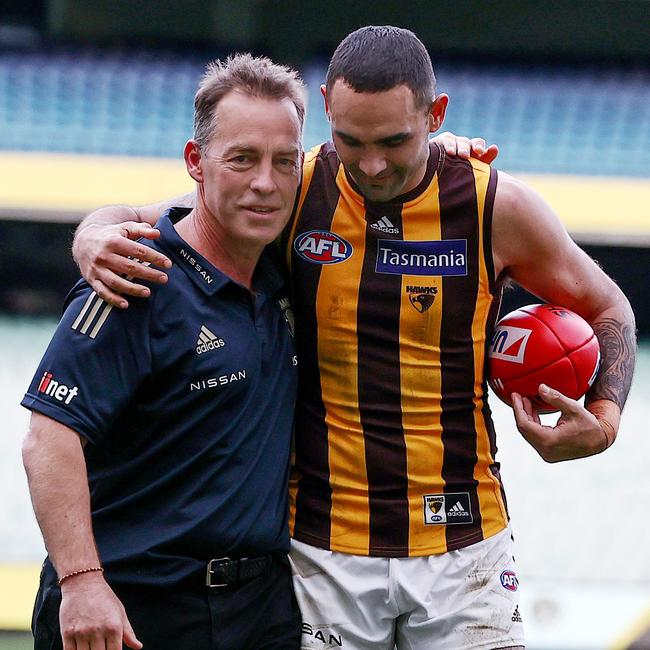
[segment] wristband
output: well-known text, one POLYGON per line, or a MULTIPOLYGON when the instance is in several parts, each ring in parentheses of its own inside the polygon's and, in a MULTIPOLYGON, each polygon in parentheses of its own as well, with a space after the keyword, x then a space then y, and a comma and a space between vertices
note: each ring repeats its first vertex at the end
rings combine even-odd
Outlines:
POLYGON ((58 586, 60 587, 64 581, 75 576, 87 573, 94 572, 104 572, 103 567, 99 566, 97 567, 91 567, 82 569, 68 573, 58 579, 58 586))

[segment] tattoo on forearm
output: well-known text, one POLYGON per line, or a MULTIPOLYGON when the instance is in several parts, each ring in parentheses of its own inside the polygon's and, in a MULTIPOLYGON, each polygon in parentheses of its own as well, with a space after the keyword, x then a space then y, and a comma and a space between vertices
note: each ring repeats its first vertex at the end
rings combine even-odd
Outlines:
POLYGON ((636 339, 633 325, 610 318, 606 318, 593 324, 594 330, 599 341, 601 353, 601 366, 599 374, 587 397, 588 402, 600 399, 607 399, 613 401, 622 409, 630 389, 635 363, 636 339))

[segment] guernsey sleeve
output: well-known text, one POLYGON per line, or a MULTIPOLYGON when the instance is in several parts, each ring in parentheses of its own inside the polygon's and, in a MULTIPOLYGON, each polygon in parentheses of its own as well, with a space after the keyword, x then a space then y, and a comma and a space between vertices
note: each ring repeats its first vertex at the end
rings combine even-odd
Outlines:
POLYGON ((71 428, 92 443, 97 444, 110 433, 112 424, 131 401, 145 378, 151 373, 152 363, 150 332, 151 314, 155 298, 131 300, 128 310, 114 309, 98 297, 88 284, 82 281, 75 286, 67 298, 64 314, 43 357, 21 404, 28 409, 41 413, 71 428))

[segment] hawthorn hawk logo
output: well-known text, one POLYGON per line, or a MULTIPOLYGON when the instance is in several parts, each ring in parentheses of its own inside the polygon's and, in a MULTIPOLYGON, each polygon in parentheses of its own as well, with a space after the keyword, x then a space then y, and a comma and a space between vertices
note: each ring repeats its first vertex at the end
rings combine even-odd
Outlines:
POLYGON ((410 294, 409 299, 414 308, 419 312, 423 313, 429 309, 435 300, 435 296, 428 294, 410 294))
POLYGON ((434 286, 421 286, 407 285, 406 289, 411 305, 420 313, 425 313, 434 303, 438 288, 434 286))

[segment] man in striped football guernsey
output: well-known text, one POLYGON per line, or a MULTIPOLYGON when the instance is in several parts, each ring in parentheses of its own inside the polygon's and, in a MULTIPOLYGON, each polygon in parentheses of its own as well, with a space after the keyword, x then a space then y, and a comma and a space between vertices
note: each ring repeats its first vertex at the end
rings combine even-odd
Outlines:
MULTIPOLYGON (((334 53, 323 90, 333 140, 307 153, 294 219, 286 237, 286 257, 292 274, 300 373, 290 517, 294 582, 303 617, 303 648, 418 649, 523 648, 524 641, 508 514, 496 454, 496 439, 486 395, 485 356, 498 311, 503 284, 511 278, 543 299, 577 311, 591 323, 602 345, 602 370, 583 405, 540 385, 540 395, 563 412, 555 427, 542 427, 530 403, 514 395, 515 419, 522 434, 548 463, 598 454, 613 443, 634 366, 634 319, 628 301, 613 282, 573 243, 550 207, 531 188, 475 159, 452 157, 428 135, 442 126, 449 97, 435 94, 435 77, 427 50, 412 32, 394 27, 364 27, 347 36, 334 53)), ((126 301, 115 292, 138 295, 141 289, 116 277, 127 270, 124 260, 106 265, 97 262, 116 252, 141 258, 141 245, 107 235, 155 236, 146 225, 133 223, 80 230, 75 250, 82 270, 99 293, 119 305, 126 301)), ((110 224, 129 217, 128 210, 113 208, 91 216, 85 224, 110 224)), ((154 222, 160 206, 134 211, 139 221, 154 222)), ((159 271, 143 270, 140 276, 152 278, 159 271)))

